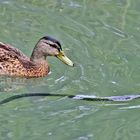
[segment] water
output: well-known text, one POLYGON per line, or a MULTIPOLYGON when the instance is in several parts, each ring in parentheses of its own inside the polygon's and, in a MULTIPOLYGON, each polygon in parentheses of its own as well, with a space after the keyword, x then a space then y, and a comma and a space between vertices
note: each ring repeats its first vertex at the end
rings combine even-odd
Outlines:
MULTIPOLYGON (((1 41, 11 44, 21 50, 30 57, 33 47, 39 38, 47 34, 56 38, 62 43, 62 46, 68 56, 74 61, 76 66, 73 68, 68 67, 55 58, 49 58, 49 62, 51 66, 51 73, 48 77, 33 79, 27 79, 3 77, 0 78, 0 92, 1 100, 16 94, 34 92, 45 92, 77 95, 77 94, 101 96, 127 95, 131 95, 140 93, 140 44, 140 25, 139 27, 140 19, 139 1, 123 0, 116 1, 112 0, 47 0, 38 1, 36 0, 6 0, 0 0, 0 37, 1 41)), ((139 120, 140 116, 139 112, 140 106, 140 100, 136 100, 128 102, 120 102, 116 103, 110 102, 93 102, 70 99, 66 97, 62 98, 56 97, 33 97, 16 100, 8 103, 0 107, 0 140, 21 140, 25 139, 34 140, 42 139, 40 140, 98 140, 139 140, 140 123, 139 120)))

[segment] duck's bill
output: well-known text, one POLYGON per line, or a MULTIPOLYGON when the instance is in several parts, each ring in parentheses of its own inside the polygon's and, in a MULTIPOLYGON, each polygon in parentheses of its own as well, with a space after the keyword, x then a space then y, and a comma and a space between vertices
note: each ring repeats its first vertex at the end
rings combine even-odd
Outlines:
POLYGON ((74 65, 74 63, 66 56, 65 55, 63 51, 60 51, 58 55, 56 57, 66 64, 73 67, 74 65))

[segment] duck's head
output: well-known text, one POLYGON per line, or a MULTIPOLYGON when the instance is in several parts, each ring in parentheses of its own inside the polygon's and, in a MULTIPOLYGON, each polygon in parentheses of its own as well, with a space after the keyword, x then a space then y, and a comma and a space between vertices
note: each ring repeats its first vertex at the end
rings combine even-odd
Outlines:
POLYGON ((74 66, 74 63, 64 54, 64 50, 63 52, 62 49, 61 45, 59 41, 53 38, 48 36, 45 36, 41 38, 37 43, 35 47, 31 56, 31 59, 32 61, 37 60, 46 60, 46 57, 49 56, 54 56, 61 60, 61 61, 70 66, 74 66))

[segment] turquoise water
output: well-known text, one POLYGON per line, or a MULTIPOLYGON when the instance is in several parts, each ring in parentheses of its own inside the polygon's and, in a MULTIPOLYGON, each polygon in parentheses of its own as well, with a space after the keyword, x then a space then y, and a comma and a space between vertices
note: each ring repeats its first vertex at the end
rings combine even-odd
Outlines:
MULTIPOLYGON (((47 77, 32 79, 27 79, 4 77, 0 77, 0 95, 1 100, 13 95, 17 94, 33 92, 47 92, 59 94, 69 94, 78 95, 76 94, 103 96, 122 95, 130 95, 140 93, 140 37, 140 16, 139 1, 125 0, 52 0, 19 0, 0 0, 0 41, 8 43, 22 50, 25 54, 30 55, 34 46, 39 38, 47 34, 56 38, 61 42, 63 48, 68 56, 72 59, 75 64, 74 68, 68 67, 55 58, 48 58, 51 66, 51 74, 47 77)), ((16 100, 0 106, 0 139, 3 140, 63 140, 139 140, 140 134, 140 116, 139 112, 140 108, 140 100, 136 100, 128 102, 93 102, 70 99, 66 97, 30 97, 16 100)))

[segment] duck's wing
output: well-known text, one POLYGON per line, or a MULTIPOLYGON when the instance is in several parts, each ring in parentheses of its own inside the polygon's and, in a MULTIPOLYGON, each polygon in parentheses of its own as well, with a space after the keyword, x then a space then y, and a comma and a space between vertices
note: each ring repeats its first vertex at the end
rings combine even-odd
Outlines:
POLYGON ((27 56, 18 49, 8 44, 3 44, 5 43, 0 42, 0 48, 8 51, 14 53, 18 56, 25 59, 29 59, 27 56))
POLYGON ((22 65, 24 66, 22 67, 29 68, 36 67, 36 64, 31 61, 30 60, 26 55, 22 53, 19 49, 15 48, 12 46, 8 44, 3 44, 5 43, 0 42, 0 62, 12 64, 14 65, 15 63, 16 62, 22 65))

